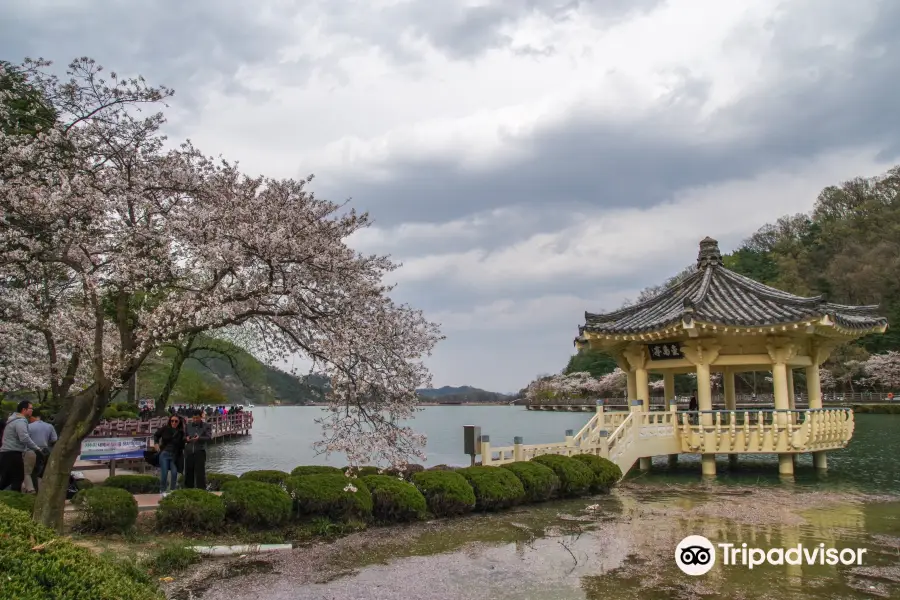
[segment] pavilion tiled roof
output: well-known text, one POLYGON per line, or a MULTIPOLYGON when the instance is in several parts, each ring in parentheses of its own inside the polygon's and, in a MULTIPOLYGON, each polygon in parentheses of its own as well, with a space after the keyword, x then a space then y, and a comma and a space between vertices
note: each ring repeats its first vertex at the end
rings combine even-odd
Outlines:
POLYGON ((852 330, 865 330, 887 325, 887 319, 877 314, 878 306, 851 306, 829 303, 822 296, 808 297, 796 296, 762 284, 725 268, 717 242, 708 237, 701 241, 696 271, 658 295, 644 302, 605 314, 585 313, 585 325, 579 328, 579 335, 588 332, 607 334, 637 334, 659 330, 690 320, 728 326, 757 327, 796 322, 827 316, 839 327, 852 330))

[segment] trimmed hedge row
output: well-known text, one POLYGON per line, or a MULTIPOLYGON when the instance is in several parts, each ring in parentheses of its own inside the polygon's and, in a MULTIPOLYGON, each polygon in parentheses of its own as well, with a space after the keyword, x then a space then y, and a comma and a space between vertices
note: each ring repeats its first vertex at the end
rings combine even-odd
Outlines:
MULTIPOLYGON (((453 468, 442 465, 426 470, 419 465, 408 465, 403 473, 409 480, 400 478, 397 471, 379 475, 377 467, 363 467, 347 475, 345 470, 328 466, 301 466, 288 473, 276 470, 255 470, 240 476, 210 473, 207 477, 209 490, 179 489, 162 499, 156 512, 156 526, 163 531, 216 532, 229 522, 254 529, 280 527, 292 518, 325 517, 338 522, 398 522, 459 515, 474 511, 494 511, 525 503, 541 502, 556 497, 571 497, 593 493, 608 493, 622 475, 615 463, 593 455, 541 455, 532 460, 501 465, 453 468)), ((78 507, 78 529, 85 531, 126 531, 134 525, 137 515, 137 504, 132 495, 158 486, 157 478, 147 475, 121 475, 108 479, 104 485, 78 492, 73 501, 78 507)), ((30 513, 33 506, 32 496, 0 491, 0 502, 30 513)))
POLYGON ((50 598, 61 600, 164 600, 164 594, 156 588, 149 578, 109 561, 87 549, 75 545, 67 538, 59 537, 51 530, 33 522, 29 514, 0 503, 0 571, 3 575, 0 587, 0 600, 43 600, 50 598))

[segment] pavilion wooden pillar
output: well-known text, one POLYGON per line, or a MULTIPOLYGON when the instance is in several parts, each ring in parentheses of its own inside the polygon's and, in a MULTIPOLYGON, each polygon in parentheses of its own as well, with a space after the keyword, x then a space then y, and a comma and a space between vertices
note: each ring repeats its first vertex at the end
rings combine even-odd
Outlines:
MULTIPOLYGON (((697 392, 698 408, 701 413, 700 419, 701 435, 705 435, 704 429, 713 425, 713 416, 711 412, 701 412, 712 410, 712 395, 710 373, 710 365, 717 359, 721 346, 713 339, 693 339, 684 343, 682 350, 683 354, 687 360, 695 365, 697 377, 697 392)), ((704 477, 716 477, 716 454, 701 454, 701 469, 704 477)))
MULTIPOLYGON (((769 355, 773 362, 772 373, 773 373, 774 411, 773 423, 780 432, 775 438, 777 446, 779 439, 789 440, 789 426, 791 422, 789 415, 790 403, 788 362, 796 353, 796 349, 789 339, 783 338, 770 338, 767 347, 769 355)), ((779 474, 783 477, 792 478, 794 474, 794 459, 792 453, 783 452, 778 454, 779 460, 779 474)))
MULTIPOLYGON (((674 401, 676 397, 675 388, 674 373, 670 371, 665 371, 663 374, 665 405, 667 410, 669 406, 669 402, 674 401)), ((677 453, 668 455, 668 462, 670 467, 677 465, 679 455, 677 453)))
MULTIPOLYGON (((635 389, 634 397, 628 400, 641 400, 643 412, 649 412, 650 404, 649 373, 647 369, 648 357, 645 346, 641 344, 635 344, 626 349, 623 354, 634 373, 635 389)), ((650 469, 652 462, 652 457, 641 457, 639 461, 639 467, 641 471, 646 471, 650 469)))
MULTIPOLYGON (((810 345, 810 356, 812 364, 805 369, 807 384, 808 408, 812 410, 819 409, 823 407, 821 388, 820 371, 819 373, 820 365, 828 359, 832 348, 813 339, 810 345)), ((827 469, 827 457, 824 451, 812 452, 814 467, 817 469, 823 471, 827 469)))
MULTIPOLYGON (((725 401, 725 409, 730 412, 728 416, 729 422, 733 421, 736 417, 736 404, 735 375, 732 367, 725 367, 723 371, 722 378, 725 401)), ((732 468, 736 467, 738 456, 735 452, 728 455, 729 465, 732 468)))

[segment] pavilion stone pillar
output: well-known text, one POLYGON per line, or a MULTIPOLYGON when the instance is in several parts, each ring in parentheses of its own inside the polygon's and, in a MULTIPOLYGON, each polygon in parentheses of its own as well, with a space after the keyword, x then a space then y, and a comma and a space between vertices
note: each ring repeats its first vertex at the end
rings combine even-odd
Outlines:
MULTIPOLYGON (((810 356, 812 364, 805 369, 807 384, 808 406, 810 410, 817 410, 823 407, 820 376, 820 367, 829 357, 832 347, 813 340, 810 345, 810 356)), ((824 451, 813 452, 813 462, 816 469, 823 471, 827 469, 827 457, 824 451)))
POLYGON ((627 405, 630 406, 630 402, 637 399, 636 384, 636 380, 635 371, 629 368, 626 372, 627 398, 627 405))
MULTIPOLYGON (((697 377, 697 398, 699 411, 712 411, 712 395, 710 375, 710 365, 717 359, 721 346, 713 339, 693 339, 684 343, 682 352, 686 359, 695 365, 697 377)), ((716 473, 715 453, 703 453, 701 457, 702 474, 706 477, 714 477, 716 473)), ((701 430, 701 435, 706 438, 705 430, 713 426, 713 416, 711 412, 701 412, 700 420, 701 430)))
MULTIPOLYGON (((675 387, 674 373, 666 370, 663 375, 665 404, 666 408, 668 408, 670 402, 674 402, 676 398, 675 387)), ((674 467, 677 463, 679 455, 677 453, 668 455, 668 462, 670 467, 674 467)), ((677 414, 672 417, 677 419, 677 414)))
MULTIPOLYGON (((634 372, 635 390, 635 400, 641 400, 642 404, 642 411, 649 412, 650 404, 649 374, 647 370, 648 357, 645 346, 641 344, 635 344, 628 347, 623 353, 629 365, 634 372)), ((641 471, 648 471, 651 467, 652 461, 652 457, 643 457, 639 459, 639 467, 641 471)))
MULTIPOLYGON (((790 422, 788 411, 790 407, 789 381, 788 376, 789 370, 787 362, 796 354, 796 348, 788 338, 770 338, 766 348, 773 362, 772 372, 773 376, 773 386, 775 410, 774 423, 781 432, 778 436, 774 437, 776 445, 780 437, 789 435, 788 427, 790 422)), ((794 462, 793 453, 779 453, 779 474, 784 477, 793 477, 794 471, 794 462)))
MULTIPOLYGON (((728 411, 736 411, 735 373, 731 367, 725 367, 722 375, 722 379, 725 399, 725 409, 728 411)), ((738 455, 735 453, 729 453, 729 466, 732 468, 736 467, 738 455)), ((728 415, 729 423, 736 418, 736 413, 733 412, 728 415)))

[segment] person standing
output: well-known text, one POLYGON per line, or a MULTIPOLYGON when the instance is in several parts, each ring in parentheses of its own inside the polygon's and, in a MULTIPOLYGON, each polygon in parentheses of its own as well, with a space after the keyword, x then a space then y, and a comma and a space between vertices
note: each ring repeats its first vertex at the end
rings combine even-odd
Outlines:
POLYGON ((58 439, 58 435, 54 426, 42 420, 42 415, 39 409, 34 409, 28 425, 28 432, 33 441, 47 452, 35 453, 30 452, 26 453, 25 470, 26 475, 25 482, 25 490, 37 492, 39 481, 42 477, 47 461, 46 457, 58 439), (35 462, 29 476, 28 454, 34 454, 35 462))
POLYGON ((206 489, 206 473, 205 469, 207 444, 211 439, 211 426, 203 420, 204 414, 202 410, 196 410, 192 416, 192 420, 188 423, 186 432, 184 458, 185 462, 184 479, 184 487, 191 488, 206 489))
POLYGON ((184 441, 184 433, 182 429, 180 416, 171 415, 167 424, 159 428, 154 435, 154 447, 159 453, 160 477, 160 492, 164 498, 170 491, 174 491, 177 487, 178 470, 177 465, 177 458, 183 447, 184 441), (172 484, 168 487, 169 479, 172 484))
POLYGON ((31 449, 42 454, 50 452, 42 449, 33 441, 28 432, 28 419, 31 415, 33 410, 32 402, 22 400, 17 406, 17 412, 10 415, 6 423, 0 443, 0 491, 7 488, 20 493, 25 478, 24 457, 25 450, 31 449))

